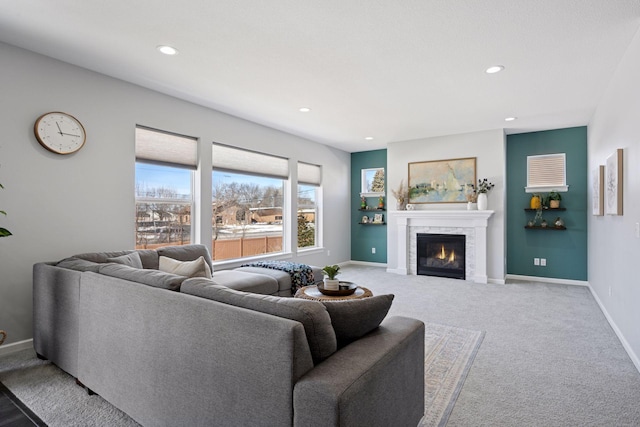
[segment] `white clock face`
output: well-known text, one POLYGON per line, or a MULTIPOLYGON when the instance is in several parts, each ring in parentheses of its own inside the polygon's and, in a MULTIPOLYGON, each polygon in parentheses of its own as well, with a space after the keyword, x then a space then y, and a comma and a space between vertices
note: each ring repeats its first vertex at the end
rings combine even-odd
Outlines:
POLYGON ((50 151, 60 154, 69 154, 79 150, 84 145, 86 138, 86 134, 84 128, 80 122, 72 116, 68 114, 60 112, 53 112, 42 115, 36 122, 34 129, 38 142, 50 151))

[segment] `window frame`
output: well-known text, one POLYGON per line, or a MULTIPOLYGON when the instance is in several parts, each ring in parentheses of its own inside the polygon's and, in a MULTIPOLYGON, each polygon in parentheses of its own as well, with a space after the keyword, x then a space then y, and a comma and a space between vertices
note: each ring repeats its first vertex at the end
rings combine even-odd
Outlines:
POLYGON ((569 188, 566 182, 566 153, 554 153, 552 154, 544 154, 527 156, 527 173, 526 177, 527 185, 525 188, 525 193, 534 193, 555 191, 560 192, 567 192, 569 188), (560 170, 553 170, 555 175, 562 176, 561 181, 559 177, 558 182, 547 183, 543 185, 535 185, 534 175, 537 169, 541 169, 545 166, 560 170), (554 161, 562 159, 562 168, 560 169, 555 163, 554 161), (533 164, 535 164, 535 168, 534 170, 533 164))
MULTIPOLYGON (((189 243, 197 243, 196 225, 199 220, 196 209, 196 178, 198 155, 198 146, 199 142, 197 138, 176 133, 139 125, 136 125, 136 136, 134 137, 135 153, 134 190, 135 230, 134 247, 138 248, 138 205, 145 204, 180 205, 189 207, 189 243), (185 171, 189 171, 189 197, 158 197, 138 196, 138 181, 137 172, 138 164, 148 165, 185 171), (166 159, 171 158, 171 148, 167 153, 163 153, 167 146, 165 138, 173 138, 184 140, 182 149, 178 156, 182 160, 176 164, 166 159), (140 141, 139 135, 144 135, 150 132, 160 135, 158 150, 149 150, 149 141, 142 138, 141 150, 139 145, 140 141), (188 146, 193 143, 193 147, 188 146), (189 153, 190 149, 194 152, 189 153)), ((170 241, 166 246, 179 243, 170 241)))
MULTIPOLYGON (((266 259, 276 257, 280 258, 291 253, 292 239, 289 228, 292 224, 289 211, 292 197, 290 189, 290 159, 280 156, 214 142, 212 143, 211 194, 212 213, 215 220, 216 215, 213 211, 213 191, 216 187, 214 175, 216 172, 233 174, 248 177, 259 177, 278 180, 281 184, 282 197, 281 248, 276 252, 268 252, 231 258, 215 259, 214 238, 213 234, 211 239, 214 265, 228 265, 239 262, 245 262, 251 259, 266 259), (216 152, 220 153, 220 157, 216 159, 216 152), (243 157, 250 159, 250 161, 243 161, 243 157), (232 165, 238 165, 238 169, 234 169, 232 165), (272 161, 275 163, 270 165, 268 161, 272 161), (229 163, 225 164, 225 158, 229 163)), ((214 220, 210 226, 214 228, 214 220)))

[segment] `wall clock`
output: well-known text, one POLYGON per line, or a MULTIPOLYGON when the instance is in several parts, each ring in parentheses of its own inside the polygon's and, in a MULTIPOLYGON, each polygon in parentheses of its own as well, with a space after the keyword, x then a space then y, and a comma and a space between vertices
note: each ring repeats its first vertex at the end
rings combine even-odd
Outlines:
POLYGON ((81 122, 69 114, 62 112, 50 112, 44 114, 37 119, 34 126, 34 130, 36 138, 43 147, 52 152, 58 154, 70 154, 75 152, 82 148, 86 140, 86 132, 81 122))

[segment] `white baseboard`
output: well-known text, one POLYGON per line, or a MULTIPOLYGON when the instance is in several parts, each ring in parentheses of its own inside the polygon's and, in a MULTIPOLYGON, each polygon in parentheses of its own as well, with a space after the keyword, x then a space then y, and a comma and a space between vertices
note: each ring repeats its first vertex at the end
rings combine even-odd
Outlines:
POLYGON ((583 281, 568 279, 546 278, 547 277, 529 276, 507 274, 505 279, 511 279, 529 281, 549 283, 581 286, 585 286, 589 287, 589 283, 587 281, 583 281))
POLYGON ((631 359, 636 368, 640 373, 640 360, 633 350, 624 336, 611 317, 600 299, 591 286, 589 285, 588 287, 601 310, 623 346, 625 350, 631 359))
POLYGON ((30 348, 33 348, 33 339, 26 340, 0 346, 0 356, 1 356, 19 351, 30 348))
POLYGON ((387 264, 385 263, 368 262, 362 261, 352 260, 348 262, 348 264, 352 264, 359 265, 377 267, 387 267, 387 264))

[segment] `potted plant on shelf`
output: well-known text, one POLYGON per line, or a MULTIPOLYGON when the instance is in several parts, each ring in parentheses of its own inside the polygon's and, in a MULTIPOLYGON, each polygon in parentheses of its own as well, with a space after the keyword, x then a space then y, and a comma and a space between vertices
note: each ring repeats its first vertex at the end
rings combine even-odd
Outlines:
POLYGON ((560 207, 560 202, 562 199, 561 195, 557 192, 557 191, 553 190, 549 193, 548 197, 549 201, 549 207, 552 209, 556 209, 560 207))
POLYGON ((340 269, 340 265, 327 265, 321 270, 327 277, 324 278, 324 288, 328 290, 339 290, 339 281, 336 277, 340 269))

